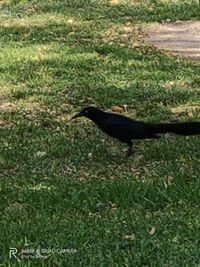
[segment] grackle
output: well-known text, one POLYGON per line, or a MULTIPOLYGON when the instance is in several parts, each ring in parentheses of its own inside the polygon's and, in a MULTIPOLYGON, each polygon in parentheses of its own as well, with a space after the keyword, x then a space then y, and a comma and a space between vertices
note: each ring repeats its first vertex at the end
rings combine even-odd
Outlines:
POLYGON ((189 135, 195 135, 200 134, 200 122, 161 123, 154 124, 150 123, 146 123, 141 121, 134 120, 125 116, 118 114, 103 111, 95 107, 90 106, 83 109, 78 113, 71 118, 74 119, 83 116, 91 120, 104 132, 110 136, 119 140, 124 143, 126 143, 129 147, 127 154, 128 155, 132 154, 132 140, 137 139, 156 139, 160 137, 159 134, 171 133, 175 133, 175 134, 188 136, 189 135))

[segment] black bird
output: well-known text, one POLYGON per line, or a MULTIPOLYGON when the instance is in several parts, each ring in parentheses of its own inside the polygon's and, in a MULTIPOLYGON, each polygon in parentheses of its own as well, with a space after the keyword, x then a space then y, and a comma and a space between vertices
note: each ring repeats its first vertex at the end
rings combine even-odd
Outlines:
POLYGON ((129 148, 126 155, 130 155, 132 152, 132 140, 137 139, 156 139, 160 137, 159 134, 171 133, 175 133, 175 134, 188 136, 189 135, 195 135, 200 134, 200 122, 194 122, 172 123, 156 123, 158 124, 147 123, 140 121, 134 120, 125 116, 118 114, 103 111, 95 107, 90 106, 85 108, 75 115, 72 119, 83 116, 91 120, 104 132, 110 136, 115 138, 128 145, 129 148))

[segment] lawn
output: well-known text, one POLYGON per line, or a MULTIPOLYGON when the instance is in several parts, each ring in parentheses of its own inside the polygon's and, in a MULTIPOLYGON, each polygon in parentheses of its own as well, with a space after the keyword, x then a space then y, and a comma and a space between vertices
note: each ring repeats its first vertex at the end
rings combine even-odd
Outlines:
POLYGON ((125 159, 126 146, 105 136, 90 122, 85 119, 69 120, 77 111, 88 105, 94 105, 109 111, 113 106, 126 105, 127 109, 125 115, 141 120, 153 122, 168 121, 193 121, 200 120, 200 62, 169 55, 150 46, 143 41, 142 27, 153 22, 200 19, 200 9, 196 1, 188 0, 165 1, 153 0, 98 0, 59 0, 55 1, 1 0, 0 5, 0 91, 0 231, 0 266, 52 266, 92 266, 142 266, 183 267, 200 266, 200 140, 199 136, 185 137, 167 135, 158 140, 135 141, 135 155, 125 159), (9 254, 10 247, 18 250, 15 256, 9 254))

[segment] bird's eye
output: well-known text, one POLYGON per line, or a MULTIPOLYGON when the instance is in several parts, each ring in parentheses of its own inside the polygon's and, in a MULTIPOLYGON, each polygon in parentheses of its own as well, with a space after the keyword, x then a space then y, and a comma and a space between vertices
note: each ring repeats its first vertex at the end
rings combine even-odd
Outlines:
POLYGON ((88 110, 85 110, 86 115, 88 112, 88 110))

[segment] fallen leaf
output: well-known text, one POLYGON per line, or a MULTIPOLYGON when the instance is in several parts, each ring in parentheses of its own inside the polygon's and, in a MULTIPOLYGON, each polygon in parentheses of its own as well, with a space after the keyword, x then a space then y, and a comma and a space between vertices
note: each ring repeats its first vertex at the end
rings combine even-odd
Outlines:
POLYGON ((150 235, 154 235, 156 231, 155 227, 152 227, 150 231, 149 232, 150 235))
POLYGON ((74 20, 73 19, 69 19, 68 18, 67 23, 72 24, 74 23, 74 20))
POLYGON ((68 36, 74 35, 76 33, 73 31, 71 32, 70 33, 69 31, 68 36))
POLYGON ((113 112, 122 113, 126 111, 126 105, 121 105, 119 106, 112 106, 111 111, 113 112))
POLYGON ((40 158, 44 157, 47 153, 48 152, 42 151, 38 151, 35 155, 35 156, 40 158))
POLYGON ((153 7, 149 7, 148 10, 152 12, 153 10, 154 12, 154 8, 153 7))
POLYGON ((135 240, 135 234, 130 234, 132 235, 126 235, 122 238, 125 240, 129 240, 131 241, 135 240))

